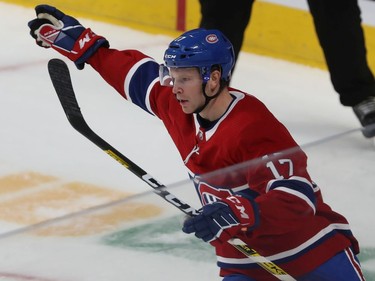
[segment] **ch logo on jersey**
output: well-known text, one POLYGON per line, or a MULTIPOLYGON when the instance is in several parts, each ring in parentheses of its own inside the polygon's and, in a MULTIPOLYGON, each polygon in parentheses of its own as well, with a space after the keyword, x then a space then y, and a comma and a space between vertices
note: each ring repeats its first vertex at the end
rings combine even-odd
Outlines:
POLYGON ((204 205, 210 204, 219 200, 223 198, 227 198, 233 194, 230 189, 221 188, 215 187, 203 182, 201 182, 197 185, 197 189, 200 195, 203 206, 204 205))

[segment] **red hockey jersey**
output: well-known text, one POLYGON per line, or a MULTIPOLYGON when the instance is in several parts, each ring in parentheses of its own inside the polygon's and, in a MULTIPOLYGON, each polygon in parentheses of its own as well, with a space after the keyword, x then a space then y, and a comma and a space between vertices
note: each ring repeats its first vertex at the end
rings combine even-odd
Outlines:
MULTIPOLYGON (((317 267, 347 247, 352 247, 358 253, 358 245, 345 218, 332 210, 328 205, 323 202, 319 188, 312 182, 307 171, 307 157, 295 142, 287 130, 258 99, 253 96, 231 88, 230 93, 234 100, 223 116, 208 128, 202 126, 197 114, 184 114, 171 89, 160 85, 158 75, 159 65, 151 58, 135 50, 120 51, 111 49, 101 48, 88 61, 96 71, 126 99, 161 119, 173 140, 191 176, 199 179, 196 183, 197 190, 200 195, 202 204, 207 204, 235 192, 245 192, 253 197, 259 208, 259 224, 253 231, 241 233, 237 236, 264 256, 278 265, 291 275, 296 277, 301 276, 317 267), (204 174, 226 167, 232 167, 225 172, 204 176, 204 174), (232 165, 241 165, 233 170, 232 165)), ((275 278, 230 245, 226 245, 216 247, 217 258, 222 276, 232 273, 244 273, 258 280, 275 280, 275 278)))

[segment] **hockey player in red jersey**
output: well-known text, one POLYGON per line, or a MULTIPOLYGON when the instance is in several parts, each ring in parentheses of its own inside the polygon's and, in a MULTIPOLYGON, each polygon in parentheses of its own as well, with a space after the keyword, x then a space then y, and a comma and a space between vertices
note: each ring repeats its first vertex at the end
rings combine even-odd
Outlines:
POLYGON ((73 61, 80 70, 86 63, 90 65, 127 100, 162 120, 177 148, 191 176, 198 179, 203 174, 234 165, 253 159, 262 159, 255 167, 233 177, 218 176, 211 180, 196 180, 196 187, 203 206, 198 216, 189 218, 184 222, 183 231, 192 234, 215 247, 220 274, 225 281, 278 280, 275 277, 226 242, 233 237, 238 237, 298 280, 329 281, 364 280, 358 260, 359 247, 346 219, 323 202, 320 190, 312 181, 307 170, 307 156, 298 146, 287 130, 258 99, 253 96, 228 86, 234 61, 233 46, 223 34, 216 30, 197 29, 186 32, 171 42, 164 54, 165 65, 159 65, 156 61, 139 51, 110 49, 106 39, 85 28, 75 19, 48 5, 38 5, 36 9, 37 18, 29 22, 30 32, 40 46, 52 48, 73 61))

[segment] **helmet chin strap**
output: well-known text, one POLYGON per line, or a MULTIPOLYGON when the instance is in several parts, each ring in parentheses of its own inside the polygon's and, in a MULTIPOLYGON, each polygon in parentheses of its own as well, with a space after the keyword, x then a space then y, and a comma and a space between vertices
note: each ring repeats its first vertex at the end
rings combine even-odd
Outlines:
POLYGON ((205 103, 201 106, 197 108, 194 112, 194 113, 198 114, 205 109, 209 102, 214 99, 217 98, 224 88, 224 84, 222 83, 220 83, 220 86, 217 92, 217 93, 212 96, 208 96, 205 91, 205 90, 207 83, 206 81, 206 83, 202 83, 202 87, 203 95, 205 98, 205 103))

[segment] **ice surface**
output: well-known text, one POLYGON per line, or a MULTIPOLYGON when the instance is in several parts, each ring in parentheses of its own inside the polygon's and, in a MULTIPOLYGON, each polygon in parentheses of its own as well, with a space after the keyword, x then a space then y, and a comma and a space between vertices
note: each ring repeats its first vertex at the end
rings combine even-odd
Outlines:
MULTIPOLYGON (((37 47, 28 34, 27 21, 35 16, 33 10, 0 3, 0 13, 2 46, 0 58, 0 280, 52 280, 56 281, 95 280, 111 281, 124 280, 219 280, 212 248, 179 231, 183 217, 178 210, 153 193, 148 186, 71 128, 65 117, 48 76, 46 64, 50 58, 61 57, 55 52, 37 47)), ((359 125, 351 109, 341 106, 325 71, 259 56, 242 53, 231 84, 260 98, 288 128, 309 155, 309 169, 313 179, 320 185, 326 202, 348 218, 362 246, 361 261, 369 280, 375 280, 375 225, 373 216, 375 195, 374 178, 375 149, 371 140, 365 139, 358 130, 359 125)), ((88 66, 84 71, 77 71, 73 64, 69 63, 78 100, 87 121, 94 131, 169 188, 171 192, 195 207, 199 207, 194 190, 175 148, 162 124, 125 101, 88 66)), ((83 24, 106 36, 113 48, 137 48, 159 60, 170 38, 160 35, 151 35, 125 28, 82 19, 83 24)))

